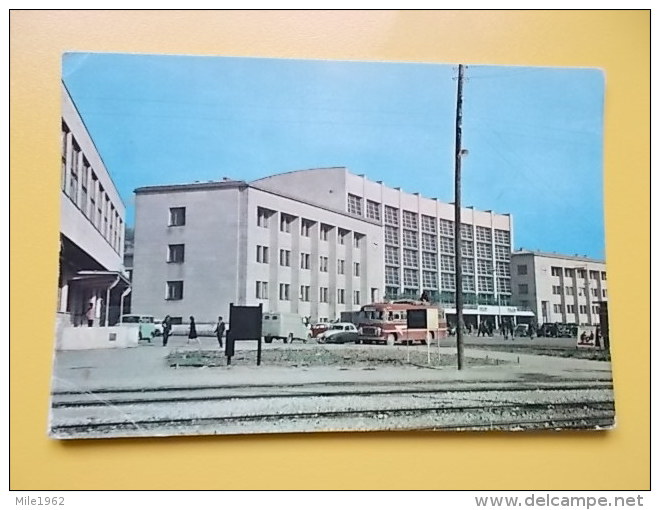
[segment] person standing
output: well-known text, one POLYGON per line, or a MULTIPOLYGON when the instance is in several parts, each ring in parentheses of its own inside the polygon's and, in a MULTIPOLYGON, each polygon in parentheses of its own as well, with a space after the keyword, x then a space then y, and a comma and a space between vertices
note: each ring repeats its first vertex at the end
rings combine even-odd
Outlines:
POLYGON ((223 348, 223 340, 222 340, 226 327, 222 316, 218 316, 218 321, 216 327, 214 331, 216 333, 218 342, 221 349, 223 348))
POLYGON ((88 327, 92 327, 94 323, 95 313, 94 307, 93 303, 90 302, 87 309, 85 313, 86 318, 88 327))
POLYGON ((167 315, 164 319, 162 323, 163 332, 162 330, 163 338, 163 347, 166 347, 168 342, 169 337, 171 333, 171 329, 172 325, 171 323, 171 319, 169 315, 167 315))
POLYGON ((188 342, 189 344, 191 340, 196 340, 201 347, 201 343, 197 335, 195 320, 193 316, 190 316, 190 322, 188 338, 188 342))

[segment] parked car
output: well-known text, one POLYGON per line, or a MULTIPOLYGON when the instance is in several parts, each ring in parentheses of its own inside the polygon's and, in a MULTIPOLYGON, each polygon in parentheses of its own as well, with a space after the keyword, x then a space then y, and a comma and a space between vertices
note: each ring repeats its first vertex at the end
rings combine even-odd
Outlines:
POLYGON ((317 336, 325 331, 329 328, 331 324, 329 323, 318 323, 311 326, 311 336, 312 338, 316 338, 317 336))
POLYGON ((266 343, 272 343, 273 339, 282 339, 284 343, 291 342, 296 339, 306 342, 310 334, 308 326, 303 322, 303 318, 297 314, 291 313, 277 312, 279 313, 264 313, 262 323, 262 334, 266 343))
POLYGON ((156 334, 156 327, 153 316, 149 315, 131 314, 126 314, 121 317, 121 325, 132 324, 138 325, 138 339, 151 341, 156 334))
POLYGON ((354 324, 345 322, 330 324, 328 329, 318 335, 316 340, 320 343, 340 343, 355 342, 358 338, 358 330, 354 324))
POLYGON ((520 337, 525 337, 529 335, 529 325, 527 324, 518 324, 514 329, 514 335, 520 337))

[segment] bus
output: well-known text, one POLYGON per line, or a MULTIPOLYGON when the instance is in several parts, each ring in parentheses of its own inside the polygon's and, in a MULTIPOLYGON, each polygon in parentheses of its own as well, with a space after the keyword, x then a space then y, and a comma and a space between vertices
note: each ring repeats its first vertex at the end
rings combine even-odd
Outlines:
MULTIPOLYGON (((423 302, 406 300, 371 304, 361 307, 357 320, 359 335, 356 343, 383 343, 391 346, 409 342, 419 342, 423 344, 441 338, 448 337, 447 324, 444 309, 423 302), (407 315, 410 310, 421 311, 422 318, 426 314, 425 321, 426 327, 407 329, 407 315)), ((419 312, 416 317, 420 316, 419 312)))

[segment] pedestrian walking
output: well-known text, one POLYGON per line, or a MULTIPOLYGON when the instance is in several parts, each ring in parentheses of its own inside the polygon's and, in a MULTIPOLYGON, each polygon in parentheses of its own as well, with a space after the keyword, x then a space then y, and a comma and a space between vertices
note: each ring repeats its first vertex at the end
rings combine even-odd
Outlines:
POLYGON ((162 322, 163 345, 163 347, 167 347, 168 340, 171 334, 171 330, 172 326, 171 321, 171 316, 167 315, 162 322))
POLYGON ((94 323, 95 313, 94 307, 93 303, 90 302, 87 309, 85 313, 86 318, 88 327, 92 327, 94 323))
POLYGON ((223 348, 223 340, 222 340, 225 330, 226 326, 221 315, 220 317, 219 315, 217 324, 214 331, 216 334, 220 349, 221 348, 223 348))
POLYGON ((191 340, 196 340, 201 347, 201 343, 197 335, 195 320, 193 316, 190 316, 190 323, 188 337, 188 342, 189 344, 191 340))

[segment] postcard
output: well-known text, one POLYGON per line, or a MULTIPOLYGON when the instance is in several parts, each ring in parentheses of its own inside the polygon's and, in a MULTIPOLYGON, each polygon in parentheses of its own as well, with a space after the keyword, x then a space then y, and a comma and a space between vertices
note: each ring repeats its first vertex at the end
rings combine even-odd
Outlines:
POLYGON ((608 429, 615 425, 603 218, 603 139, 604 75, 597 69, 180 56, 67 52, 62 59, 61 162, 61 206, 58 296, 54 318, 55 345, 49 435, 58 439, 346 431, 502 431, 608 429))

